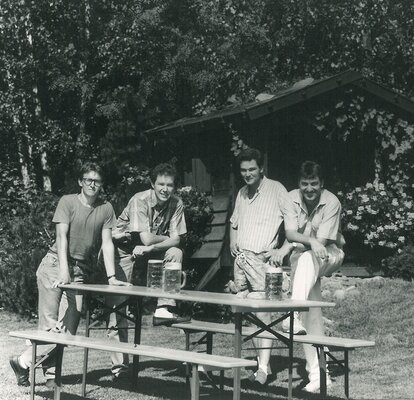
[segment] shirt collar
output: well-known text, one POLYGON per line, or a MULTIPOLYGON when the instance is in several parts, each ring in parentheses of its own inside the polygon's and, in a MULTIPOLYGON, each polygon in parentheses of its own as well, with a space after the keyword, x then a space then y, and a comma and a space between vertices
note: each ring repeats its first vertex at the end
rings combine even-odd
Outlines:
MULTIPOLYGON (((305 212, 307 209, 306 204, 304 203, 302 195, 299 189, 298 188, 293 199, 294 202, 297 203, 305 212)), ((324 189, 322 189, 320 198, 315 210, 321 206, 325 205, 327 202, 328 192, 324 189)))
MULTIPOLYGON (((263 176, 262 180, 259 185, 259 186, 254 194, 254 196, 255 196, 260 193, 267 184, 267 182, 270 180, 264 176, 263 176)), ((244 195, 247 196, 248 196, 248 185, 246 185, 242 188, 244 191, 244 195)))

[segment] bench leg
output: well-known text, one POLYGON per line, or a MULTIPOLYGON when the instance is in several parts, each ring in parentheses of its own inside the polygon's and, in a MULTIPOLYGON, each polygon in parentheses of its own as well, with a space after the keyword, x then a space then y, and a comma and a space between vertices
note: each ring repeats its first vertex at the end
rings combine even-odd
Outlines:
MULTIPOLYGON (((134 332, 134 343, 136 344, 140 344, 141 342, 141 336, 142 314, 142 298, 138 298, 136 305, 135 325, 134 332)), ((132 379, 132 387, 136 387, 137 382, 137 378, 139 370, 139 356, 134 354, 133 358, 132 379)))
MULTIPOLYGON (((82 384, 81 389, 82 397, 86 398, 86 382, 88 363, 88 357, 89 349, 85 347, 84 352, 83 363, 82 384)), ((85 322, 86 327, 85 334, 86 337, 89 337, 90 333, 90 297, 87 293, 85 296, 86 311, 85 322)))
POLYGON ((30 399, 33 400, 35 399, 35 381, 36 371, 35 373, 36 368, 37 346, 37 342, 32 341, 32 358, 30 372, 30 399))
POLYGON ((345 368, 344 381, 345 395, 348 400, 349 398, 349 357, 348 350, 344 350, 344 360, 345 368))
POLYGON ((192 364, 192 368, 191 387, 191 400, 199 400, 199 395, 200 387, 199 380, 198 365, 196 364, 192 364))
POLYGON ((61 381, 62 363, 64 346, 62 345, 57 345, 56 361, 55 380, 54 396, 54 400, 60 400, 60 395, 62 383, 61 381))
POLYGON ((320 376, 320 393, 322 398, 325 398, 327 393, 326 380, 327 368, 326 361, 326 357, 323 345, 322 347, 317 346, 316 348, 317 350, 319 362, 320 376))
MULTIPOLYGON (((235 316, 235 324, 234 347, 234 357, 239 358, 241 357, 242 330, 242 318, 241 313, 237 312, 234 316, 235 316)), ((233 368, 233 400, 240 400, 241 382, 240 384, 241 374, 240 368, 233 368)))
POLYGON ((291 400, 292 398, 293 389, 292 385, 293 377, 293 342, 294 320, 294 312, 290 312, 289 315, 289 342, 288 346, 289 350, 289 354, 288 375, 288 399, 291 400))
MULTIPOLYGON (((185 350, 188 351, 190 350, 190 331, 186 330, 185 331, 185 350)), ((189 382, 190 372, 190 367, 188 363, 186 363, 185 366, 186 372, 185 370, 186 380, 186 384, 190 383, 189 382)))

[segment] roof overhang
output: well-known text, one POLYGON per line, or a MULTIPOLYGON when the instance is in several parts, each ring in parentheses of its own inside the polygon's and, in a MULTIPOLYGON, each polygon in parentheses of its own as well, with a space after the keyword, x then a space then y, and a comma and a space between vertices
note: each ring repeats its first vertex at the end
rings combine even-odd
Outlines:
POLYGON ((322 94, 330 92, 342 87, 349 86, 357 87, 388 103, 414 115, 414 102, 409 98, 398 93, 363 76, 359 72, 353 71, 347 71, 337 75, 300 85, 295 84, 290 88, 278 92, 267 99, 230 107, 204 115, 184 118, 145 131, 145 133, 150 135, 159 133, 180 134, 190 130, 200 131, 205 129, 207 125, 220 124, 227 124, 241 118, 247 119, 253 121, 292 106, 309 100, 322 94))

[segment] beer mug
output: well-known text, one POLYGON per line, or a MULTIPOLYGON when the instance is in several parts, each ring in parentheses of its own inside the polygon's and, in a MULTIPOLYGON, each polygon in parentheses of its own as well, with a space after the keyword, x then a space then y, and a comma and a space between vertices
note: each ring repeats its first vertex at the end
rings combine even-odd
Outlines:
POLYGON ((164 264, 163 279, 163 283, 162 287, 164 292, 171 293, 179 293, 181 288, 185 287, 186 281, 186 273, 182 269, 181 263, 177 262, 168 262, 164 264), (180 281, 183 276, 183 282, 180 281))
POLYGON ((273 300, 282 300, 283 273, 283 269, 279 267, 272 266, 268 266, 266 271, 265 278, 265 293, 266 299, 273 300))
POLYGON ((156 260, 150 259, 149 261, 148 259, 147 270, 147 287, 153 289, 162 289, 163 269, 163 261, 161 260, 156 260))

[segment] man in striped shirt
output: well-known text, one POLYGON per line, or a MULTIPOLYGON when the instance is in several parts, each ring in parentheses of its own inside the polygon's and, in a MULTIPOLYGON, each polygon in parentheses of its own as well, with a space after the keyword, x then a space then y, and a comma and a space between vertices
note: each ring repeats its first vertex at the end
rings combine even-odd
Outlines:
MULTIPOLYGON (((281 183, 267 178, 263 175, 263 159, 261 153, 256 149, 249 148, 241 152, 238 157, 241 175, 246 185, 240 189, 237 197, 233 214, 230 220, 230 246, 231 254, 235 257, 234 272, 234 281, 238 296, 259 299, 265 298, 265 282, 266 262, 270 257, 275 255, 280 227, 288 210, 292 208, 287 205, 291 201, 285 188, 281 183)), ((269 364, 272 340, 268 339, 261 339, 259 343, 260 349, 258 356, 258 370, 249 378, 264 385, 270 372, 269 364)), ((270 313, 258 313, 258 317, 265 322, 270 323, 270 313)))

